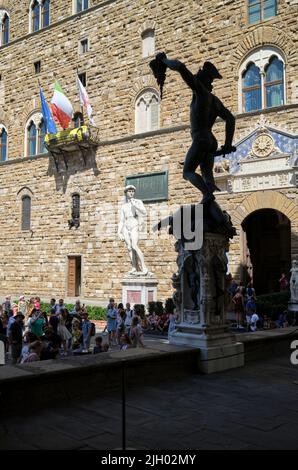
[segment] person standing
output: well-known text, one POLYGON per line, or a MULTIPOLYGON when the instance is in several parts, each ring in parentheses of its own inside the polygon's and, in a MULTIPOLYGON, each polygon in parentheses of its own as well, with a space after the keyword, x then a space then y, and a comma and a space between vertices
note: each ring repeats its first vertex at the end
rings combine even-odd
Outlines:
POLYGON ((289 284, 285 273, 282 273, 281 278, 279 280, 280 291, 285 291, 289 288, 288 287, 289 284))
POLYGON ((113 341, 115 342, 116 340, 117 318, 117 310, 116 305, 114 301, 114 299, 110 299, 110 302, 108 306, 107 313, 107 328, 109 340, 109 343, 110 347, 113 341))
POLYGON ((23 330, 23 325, 24 315, 20 313, 19 313, 15 316, 15 320, 11 326, 8 333, 9 342, 11 346, 11 349, 12 363, 15 364, 17 363, 21 355, 22 348, 23 330))
POLYGON ((88 313, 84 310, 81 315, 82 319, 82 325, 83 345, 83 352, 89 352, 90 344, 91 341, 92 325, 89 319, 88 318, 88 313))
POLYGON ((234 309, 236 318, 237 328, 238 329, 242 327, 242 323, 244 314, 245 307, 244 309, 244 298, 241 289, 241 287, 238 287, 238 288, 235 295, 232 300, 232 301, 234 305, 234 309))
POLYGON ((131 305, 128 301, 126 304, 125 315, 125 319, 124 323, 125 329, 125 334, 126 332, 129 336, 132 321, 133 317, 133 310, 131 309, 131 305))

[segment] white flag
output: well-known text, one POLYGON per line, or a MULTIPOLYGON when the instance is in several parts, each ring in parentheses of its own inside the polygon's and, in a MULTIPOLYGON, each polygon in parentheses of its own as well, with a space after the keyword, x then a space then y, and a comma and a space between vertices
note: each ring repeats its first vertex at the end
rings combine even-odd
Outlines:
POLYGON ((88 94, 87 94, 86 90, 80 80, 78 76, 77 77, 77 85, 79 90, 80 100, 81 106, 85 106, 89 120, 92 125, 96 125, 95 124, 94 120, 92 116, 93 113, 92 108, 89 102, 88 94))

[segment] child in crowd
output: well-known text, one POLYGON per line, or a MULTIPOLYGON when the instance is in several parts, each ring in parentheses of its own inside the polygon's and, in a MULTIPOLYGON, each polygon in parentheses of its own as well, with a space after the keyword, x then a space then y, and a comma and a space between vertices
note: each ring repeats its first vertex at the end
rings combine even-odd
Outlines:
POLYGON ((93 354, 97 354, 103 352, 103 338, 100 336, 99 336, 95 338, 95 345, 93 349, 93 354))

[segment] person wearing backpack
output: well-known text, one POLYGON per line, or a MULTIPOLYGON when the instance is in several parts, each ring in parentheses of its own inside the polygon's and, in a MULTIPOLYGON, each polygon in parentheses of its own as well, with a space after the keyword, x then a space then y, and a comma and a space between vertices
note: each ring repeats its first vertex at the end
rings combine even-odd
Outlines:
POLYGON ((256 292, 251 281, 247 284, 246 293, 246 299, 249 300, 256 300, 256 292))

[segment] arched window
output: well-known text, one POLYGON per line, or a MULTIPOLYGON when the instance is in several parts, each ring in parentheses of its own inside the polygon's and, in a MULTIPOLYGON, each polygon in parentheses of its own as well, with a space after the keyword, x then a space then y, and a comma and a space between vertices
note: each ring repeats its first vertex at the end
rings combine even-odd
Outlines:
POLYGON ((22 222, 21 226, 22 230, 30 230, 31 226, 31 200, 30 196, 26 195, 22 197, 22 222))
POLYGON ((159 128, 159 116, 160 112, 159 110, 160 106, 158 93, 154 90, 150 89, 147 89, 140 94, 136 101, 135 108, 135 132, 138 133, 146 132, 155 130, 159 128))
POLYGON ((148 29, 142 33, 142 57, 145 58, 155 54, 155 35, 154 30, 150 29, 148 29))
POLYGON ((7 159, 7 132, 5 128, 0 126, 0 161, 6 161, 7 159))
POLYGON ((50 23, 50 0, 31 0, 30 13, 30 32, 34 32, 47 27, 50 23))
POLYGON ((284 85, 283 81, 284 75, 284 71, 283 62, 276 57, 273 56, 265 70, 266 71, 265 78, 265 89, 266 107, 270 107, 282 105, 284 104, 284 85))
POLYGON ((253 63, 251 63, 243 74, 243 81, 242 85, 243 95, 243 105, 246 112, 252 111, 256 110, 261 109, 262 105, 261 92, 261 77, 259 68, 253 63))
POLYGON ((73 12, 78 13, 88 9, 89 8, 89 4, 88 0, 75 0, 75 11, 73 12))
POLYGON ((286 101, 285 96, 285 62, 281 52, 276 48, 272 46, 267 46, 255 50, 247 56, 246 60, 242 63, 239 69, 239 112, 248 112, 275 106, 279 106, 284 105, 286 101))
POLYGON ((28 120, 26 127, 26 139, 25 156, 33 156, 45 153, 47 152, 44 142, 45 141, 46 129, 45 123, 43 120, 41 113, 36 113, 28 120))
POLYGON ((74 115, 73 120, 74 124, 74 128, 78 128, 84 125, 84 121, 83 114, 80 112, 76 112, 74 115))
POLYGON ((36 0, 35 0, 32 5, 31 10, 32 32, 36 31, 40 29, 40 6, 38 1, 36 0))
POLYGON ((50 25, 50 0, 44 0, 42 4, 41 5, 41 27, 44 28, 50 25))
POLYGON ((8 14, 5 10, 1 10, 0 8, 0 46, 8 44, 9 40, 9 18, 8 14))

